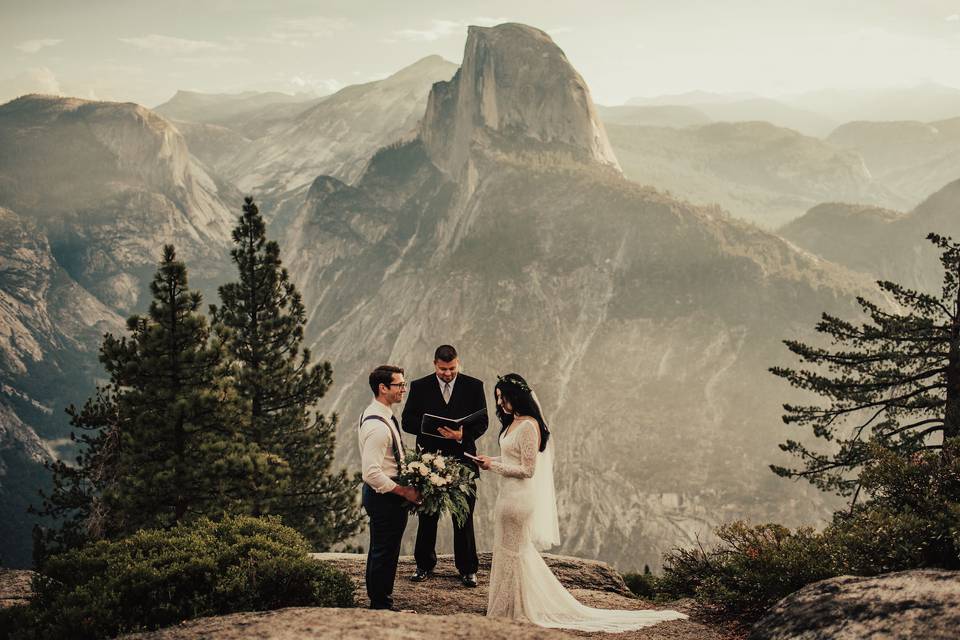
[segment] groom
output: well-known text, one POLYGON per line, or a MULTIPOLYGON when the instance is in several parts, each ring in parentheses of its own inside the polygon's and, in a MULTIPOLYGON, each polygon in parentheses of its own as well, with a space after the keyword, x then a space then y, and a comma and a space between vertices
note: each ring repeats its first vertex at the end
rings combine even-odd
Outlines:
POLYGON ((402 368, 382 364, 369 374, 369 383, 374 399, 361 415, 358 434, 363 479, 362 504, 369 518, 370 543, 366 565, 365 581, 371 609, 393 609, 392 595, 403 534, 408 518, 407 502, 419 503, 420 497, 415 489, 397 484, 396 480, 403 455, 403 444, 397 420, 393 414, 393 406, 402 401, 406 386, 402 368))
MULTIPOLYGON (((460 363, 456 349, 450 345, 442 345, 436 349, 434 357, 435 372, 412 382, 409 396, 402 413, 402 426, 404 431, 417 435, 417 447, 424 452, 435 452, 454 457, 473 470, 475 476, 479 475, 476 463, 464 454, 477 454, 475 441, 484 434, 488 426, 487 415, 470 427, 462 427, 455 431, 441 427, 441 437, 420 434, 423 414, 430 414, 456 420, 487 407, 482 381, 459 372, 460 363)), ((474 495, 468 498, 469 512, 462 528, 454 522, 454 547, 455 563, 464 586, 477 587, 476 573, 479 567, 473 524, 473 516, 476 499, 474 495)), ((411 579, 416 582, 427 580, 438 563, 435 548, 439 514, 430 515, 419 513, 419 522, 414 554, 417 568, 411 579)))

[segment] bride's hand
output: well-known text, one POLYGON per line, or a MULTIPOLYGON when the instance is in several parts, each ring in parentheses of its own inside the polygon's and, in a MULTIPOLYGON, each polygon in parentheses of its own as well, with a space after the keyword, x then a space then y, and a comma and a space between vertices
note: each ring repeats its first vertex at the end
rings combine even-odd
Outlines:
POLYGON ((476 455, 475 459, 479 467, 484 470, 489 470, 491 467, 491 463, 492 461, 490 457, 485 455, 476 455))

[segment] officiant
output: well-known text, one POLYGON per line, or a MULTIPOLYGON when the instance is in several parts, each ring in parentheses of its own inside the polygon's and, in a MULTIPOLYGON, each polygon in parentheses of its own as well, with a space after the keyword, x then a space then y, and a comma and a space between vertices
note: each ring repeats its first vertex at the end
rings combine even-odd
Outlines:
MULTIPOLYGON (((473 470, 475 475, 479 476, 478 465, 464 454, 477 455, 476 440, 487 431, 486 399, 482 381, 459 372, 460 362, 456 349, 450 345, 441 345, 434 353, 434 372, 411 383, 401 419, 403 431, 417 435, 416 445, 420 450, 454 457, 473 470), (441 427, 433 434, 422 433, 423 418, 425 414, 458 420, 480 411, 484 412, 457 429, 441 427)), ((455 565, 465 586, 476 587, 479 562, 476 547, 473 520, 476 497, 472 495, 469 499, 469 514, 461 528, 453 521, 455 565)), ((416 571, 410 578, 417 583, 426 580, 432 575, 437 562, 436 543, 439 514, 429 515, 420 513, 415 548, 416 571)))

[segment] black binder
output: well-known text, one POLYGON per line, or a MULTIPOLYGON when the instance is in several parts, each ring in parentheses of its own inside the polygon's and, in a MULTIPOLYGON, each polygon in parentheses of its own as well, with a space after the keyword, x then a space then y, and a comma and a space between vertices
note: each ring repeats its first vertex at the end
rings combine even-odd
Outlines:
POLYGON ((421 434, 437 438, 446 439, 439 432, 440 427, 446 427, 452 430, 457 430, 463 426, 465 431, 470 429, 473 425, 479 422, 487 416, 487 410, 485 407, 477 411, 461 418, 455 419, 429 414, 424 414, 421 423, 421 434))

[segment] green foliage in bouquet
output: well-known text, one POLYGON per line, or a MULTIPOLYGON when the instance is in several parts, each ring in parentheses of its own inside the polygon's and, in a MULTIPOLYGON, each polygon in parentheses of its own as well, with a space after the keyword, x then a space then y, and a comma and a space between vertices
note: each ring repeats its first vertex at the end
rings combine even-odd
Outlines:
POLYGON ((454 458, 434 453, 424 452, 407 453, 402 465, 399 480, 400 484, 416 488, 420 493, 422 500, 420 506, 412 507, 415 511, 431 515, 446 512, 450 512, 458 526, 462 526, 469 514, 468 498, 476 494, 475 477, 472 470, 454 458))
POLYGON ((3 617, 17 626, 0 632, 0 637, 21 640, 40 638, 82 639, 112 637, 120 633, 153 629, 197 617, 295 606, 354 607, 354 585, 347 575, 308 556, 309 546, 300 533, 279 523, 279 519, 242 516, 215 522, 204 518, 168 529, 141 530, 128 537, 114 541, 100 541, 82 548, 49 557, 34 582, 34 594, 31 604, 3 617))

